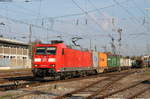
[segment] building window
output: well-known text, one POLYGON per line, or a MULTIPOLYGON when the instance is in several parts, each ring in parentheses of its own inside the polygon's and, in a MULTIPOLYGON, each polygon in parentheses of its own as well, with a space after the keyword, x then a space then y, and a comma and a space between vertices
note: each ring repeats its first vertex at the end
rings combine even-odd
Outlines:
POLYGON ((27 57, 23 57, 23 59, 27 59, 27 57))

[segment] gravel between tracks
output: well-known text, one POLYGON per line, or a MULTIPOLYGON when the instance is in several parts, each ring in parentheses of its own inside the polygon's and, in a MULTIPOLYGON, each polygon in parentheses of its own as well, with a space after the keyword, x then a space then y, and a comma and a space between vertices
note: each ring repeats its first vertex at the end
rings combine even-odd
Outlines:
MULTIPOLYGON (((27 88, 20 89, 13 91, 0 92, 0 99, 10 99, 10 98, 18 96, 22 94, 30 93, 32 94, 19 98, 20 99, 50 99, 55 98, 55 97, 69 92, 80 88, 84 86, 88 85, 95 81, 106 78, 107 77, 98 77, 100 78, 84 79, 75 81, 65 82, 58 83, 54 84, 48 84, 36 87, 32 88, 34 87, 27 86, 27 88)), ((150 78, 150 71, 147 72, 135 73, 134 74, 122 79, 123 80, 118 81, 113 87, 111 87, 107 90, 102 93, 105 94, 119 89, 122 88, 126 87, 138 81, 140 81, 145 80, 150 78)), ((127 98, 125 97, 129 94, 125 92, 115 95, 109 97, 112 98, 127 98)), ((150 92, 150 91, 147 91, 139 96, 137 97, 141 98, 150 98, 149 92, 150 92)), ((145 88, 145 85, 141 85, 139 86, 130 92, 130 95, 134 92, 141 89, 145 88)), ((149 84, 150 86, 150 83, 149 84)))
MULTIPOLYGON (((150 79, 150 75, 149 72, 142 72, 144 73, 140 72, 142 73, 134 73, 134 74, 124 78, 123 79, 119 81, 111 87, 109 88, 105 91, 101 93, 102 94, 98 96, 100 96, 108 94, 118 90, 121 89, 125 88, 134 84, 141 81, 141 82, 145 80, 150 79)), ((146 85, 142 83, 138 85, 137 86, 126 90, 113 95, 108 97, 109 98, 123 98, 125 99, 131 96, 132 95, 133 95, 139 91, 144 89, 150 86, 150 84, 148 85, 146 85)), ((144 95, 140 97, 144 97, 145 95, 147 96, 146 94, 142 94, 144 95)))
POLYGON ((48 84, 32 88, 32 87, 21 89, 14 91, 9 91, 10 94, 13 94, 12 98, 13 97, 15 97, 22 94, 27 93, 35 93, 21 98, 19 99, 50 99, 55 97, 56 96, 61 95, 68 92, 72 91, 81 87, 84 86, 88 85, 98 80, 106 78, 107 77, 98 77, 100 78, 86 79, 80 80, 68 82, 65 82, 53 84, 48 84))

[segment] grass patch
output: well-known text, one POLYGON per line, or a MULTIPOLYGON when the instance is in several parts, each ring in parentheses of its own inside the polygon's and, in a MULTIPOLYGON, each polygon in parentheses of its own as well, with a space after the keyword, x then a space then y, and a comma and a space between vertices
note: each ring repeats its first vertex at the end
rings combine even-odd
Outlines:
POLYGON ((0 96, 0 99, 2 99, 9 98, 13 96, 12 94, 8 94, 6 95, 0 96))
POLYGON ((6 70, 8 69, 4 70, 0 70, 0 72, 6 72, 4 73, 9 72, 14 72, 27 71, 31 71, 33 69, 29 68, 25 68, 27 69, 10 69, 6 70))
POLYGON ((150 71, 147 71, 143 74, 147 75, 150 75, 150 71))

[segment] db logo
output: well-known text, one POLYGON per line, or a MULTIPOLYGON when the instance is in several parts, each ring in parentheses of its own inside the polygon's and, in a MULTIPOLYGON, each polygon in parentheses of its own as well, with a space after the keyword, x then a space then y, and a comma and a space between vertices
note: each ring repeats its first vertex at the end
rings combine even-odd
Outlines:
POLYGON ((47 60, 47 58, 43 58, 43 62, 46 62, 47 60))

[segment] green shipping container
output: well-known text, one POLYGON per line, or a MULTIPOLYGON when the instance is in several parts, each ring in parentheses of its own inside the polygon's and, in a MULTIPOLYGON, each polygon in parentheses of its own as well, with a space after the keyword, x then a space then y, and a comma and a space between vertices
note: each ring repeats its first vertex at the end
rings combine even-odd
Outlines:
POLYGON ((108 55, 108 57, 107 61, 108 67, 119 67, 120 65, 120 56, 116 56, 108 55))
POLYGON ((117 66, 120 66, 120 56, 116 56, 117 60, 117 66))

